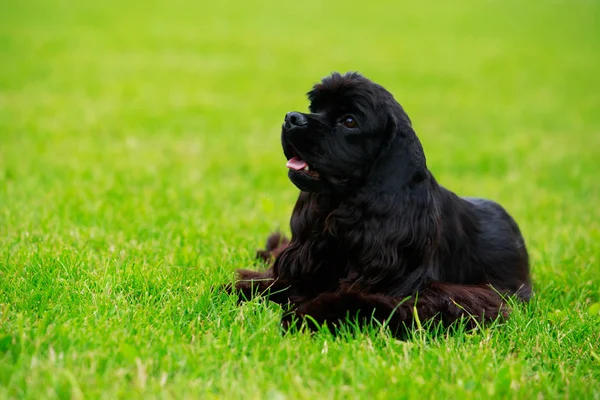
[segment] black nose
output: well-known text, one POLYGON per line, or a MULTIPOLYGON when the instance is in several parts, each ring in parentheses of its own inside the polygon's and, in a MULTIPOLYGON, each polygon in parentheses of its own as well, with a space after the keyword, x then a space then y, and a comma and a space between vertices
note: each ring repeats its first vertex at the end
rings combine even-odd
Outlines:
POLYGON ((286 129, 290 129, 294 127, 303 126, 307 124, 308 122, 306 118, 303 114, 296 112, 290 112, 286 114, 285 121, 285 127, 286 129))

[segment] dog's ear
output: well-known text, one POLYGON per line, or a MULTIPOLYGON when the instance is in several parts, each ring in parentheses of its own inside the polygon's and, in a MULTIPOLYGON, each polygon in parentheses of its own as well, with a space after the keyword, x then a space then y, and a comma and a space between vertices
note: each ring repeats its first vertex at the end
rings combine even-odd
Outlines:
POLYGON ((373 164, 374 165, 387 154, 395 141, 398 134, 402 134, 399 130, 398 125, 398 121, 396 117, 393 113, 386 113, 388 114, 384 117, 386 120, 383 131, 383 140, 380 147, 379 151, 377 151, 373 164))
POLYGON ((411 139, 411 137, 416 137, 416 135, 412 129, 412 124, 410 118, 399 103, 389 93, 389 97, 385 102, 386 106, 382 111, 383 115, 379 118, 385 119, 386 122, 383 130, 384 140, 380 149, 377 159, 383 157, 398 137, 402 138, 411 139))
POLYGON ((412 180, 415 173, 422 175, 423 170, 426 169, 426 161, 422 146, 416 134, 412 128, 410 120, 400 105, 396 103, 397 106, 388 108, 386 115, 381 117, 386 121, 383 131, 383 138, 380 149, 377 153, 370 169, 370 176, 377 175, 381 178, 385 177, 394 179, 395 182, 412 180))

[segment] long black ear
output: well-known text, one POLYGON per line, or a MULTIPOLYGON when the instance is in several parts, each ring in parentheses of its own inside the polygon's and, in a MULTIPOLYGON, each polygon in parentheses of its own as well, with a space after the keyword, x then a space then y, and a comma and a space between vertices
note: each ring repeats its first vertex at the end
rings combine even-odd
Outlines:
POLYGON ((378 164, 380 164, 382 159, 386 157, 394 143, 398 135, 402 134, 398 128, 399 122, 394 113, 388 112, 386 118, 386 122, 383 131, 384 140, 381 144, 379 150, 375 152, 375 157, 372 163, 371 170, 377 169, 378 164))
POLYGON ((386 119, 386 122, 384 130, 384 135, 385 139, 378 153, 376 161, 380 159, 386 155, 391 147, 395 140, 397 135, 400 133, 398 127, 398 121, 396 117, 391 113, 389 113, 386 119))
POLYGON ((384 129, 384 135, 385 139, 381 146, 375 161, 385 157, 399 135, 401 139, 406 139, 410 140, 417 137, 412 128, 412 124, 409 117, 402 107, 393 97, 389 92, 386 92, 385 106, 381 112, 386 113, 380 117, 385 118, 386 122, 384 129))
POLYGON ((396 102, 396 107, 390 107, 387 111, 386 122, 384 130, 384 140, 378 153, 373 162, 369 172, 370 178, 377 177, 378 183, 382 180, 392 179, 396 184, 402 181, 411 181, 416 174, 422 175, 426 169, 426 161, 422 146, 411 125, 410 120, 402 108, 396 102))

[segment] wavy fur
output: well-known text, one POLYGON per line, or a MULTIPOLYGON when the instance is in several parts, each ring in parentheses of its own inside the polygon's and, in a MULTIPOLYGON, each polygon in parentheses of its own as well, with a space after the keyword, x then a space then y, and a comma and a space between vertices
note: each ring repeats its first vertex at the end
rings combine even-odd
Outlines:
POLYGON ((384 88, 355 73, 333 74, 315 86, 308 94, 311 104, 306 126, 282 127, 282 142, 285 155, 298 154, 321 173, 318 180, 290 171, 290 179, 302 190, 291 217, 291 241, 276 233, 270 237, 265 250, 259 251, 258 257, 273 263, 264 271, 239 270, 235 287, 244 299, 260 293, 289 309, 282 320, 286 326, 293 320, 302 322, 308 316, 319 323, 336 325, 350 317, 366 323, 373 318, 388 325, 398 335, 413 325, 415 309, 421 320, 440 321, 446 326, 465 316, 474 324, 509 315, 502 296, 509 295, 527 301, 531 294, 528 256, 524 240, 515 221, 500 205, 489 200, 462 198, 439 185, 427 167, 423 149, 404 110, 384 88), (338 125, 337 118, 350 112, 357 117, 360 129, 358 134, 338 125))

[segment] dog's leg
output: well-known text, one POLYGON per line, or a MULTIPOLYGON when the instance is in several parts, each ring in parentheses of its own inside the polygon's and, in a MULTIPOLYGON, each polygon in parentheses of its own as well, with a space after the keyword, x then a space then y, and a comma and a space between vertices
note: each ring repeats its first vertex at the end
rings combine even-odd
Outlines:
POLYGON ((404 299, 377 294, 368 294, 353 290, 321 294, 314 299, 299 305, 294 316, 301 320, 306 320, 311 328, 310 320, 314 320, 319 324, 325 323, 330 326, 334 326, 348 319, 367 324, 372 318, 388 325, 394 334, 401 336, 416 322, 415 313, 421 323, 429 321, 442 322, 444 326, 448 326, 465 316, 469 328, 473 328, 480 323, 494 320, 499 317, 508 317, 508 311, 501 296, 492 288, 487 286, 473 286, 443 283, 435 283, 414 296, 404 299))
MULTIPOLYGON (((249 300, 257 296, 261 296, 280 304, 287 304, 289 301, 285 293, 289 287, 274 277, 272 266, 266 270, 262 271, 256 271, 241 269, 236 271, 238 278, 234 285, 226 285, 225 290, 229 293, 233 293, 237 294, 240 301, 244 301, 249 300)), ((271 262, 289 245, 289 240, 279 232, 275 232, 270 235, 267 240, 265 249, 257 251, 257 258, 267 262, 271 262)))
POLYGON ((233 286, 230 285, 226 291, 237 294, 240 301, 249 301, 255 297, 260 296, 266 299, 282 305, 289 303, 290 290, 290 286, 279 279, 273 277, 272 269, 270 268, 265 271, 239 270, 237 272, 238 278, 233 286))
POLYGON ((446 327, 465 316, 470 327, 475 328, 478 324, 493 321, 499 318, 507 319, 509 315, 509 310, 505 301, 506 292, 498 290, 488 285, 465 285, 448 283, 434 282, 423 292, 423 296, 417 296, 415 305, 420 318, 422 314, 427 320, 439 316, 446 327))
POLYGON ((279 232, 275 232, 270 234, 268 238, 264 249, 258 250, 256 255, 257 259, 260 259, 266 262, 271 262, 287 247, 289 243, 289 239, 279 232))

